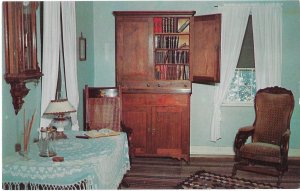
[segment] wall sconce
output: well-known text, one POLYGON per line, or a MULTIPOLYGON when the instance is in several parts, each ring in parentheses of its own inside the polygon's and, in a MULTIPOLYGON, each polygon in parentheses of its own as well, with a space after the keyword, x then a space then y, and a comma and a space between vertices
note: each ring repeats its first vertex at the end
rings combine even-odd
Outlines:
POLYGON ((85 61, 86 59, 86 38, 83 37, 82 33, 81 31, 81 36, 79 38, 79 60, 81 61, 85 61))

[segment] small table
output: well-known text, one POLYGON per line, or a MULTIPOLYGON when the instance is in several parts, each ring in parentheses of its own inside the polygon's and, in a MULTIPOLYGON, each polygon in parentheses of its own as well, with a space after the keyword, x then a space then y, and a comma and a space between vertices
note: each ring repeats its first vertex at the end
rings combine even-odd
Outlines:
POLYGON ((61 139, 56 142, 56 151, 58 156, 64 157, 64 162, 53 162, 51 157, 40 157, 38 147, 36 143, 30 145, 29 161, 17 153, 15 155, 7 157, 3 159, 2 178, 2 188, 11 190, 14 189, 96 189, 117 189, 122 180, 124 175, 130 168, 127 137, 125 133, 115 136, 105 137, 90 139, 83 139, 75 138, 76 135, 83 135, 84 131, 65 131, 65 133, 68 137, 68 139, 61 139))

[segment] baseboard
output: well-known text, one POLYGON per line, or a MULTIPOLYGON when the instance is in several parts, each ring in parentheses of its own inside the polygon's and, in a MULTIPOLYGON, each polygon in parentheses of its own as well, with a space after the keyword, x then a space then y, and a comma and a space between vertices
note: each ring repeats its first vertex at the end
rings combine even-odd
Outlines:
MULTIPOLYGON (((190 149, 190 153, 192 157, 194 156, 196 157, 200 155, 202 156, 205 155, 233 155, 235 154, 232 147, 219 147, 201 146, 191 146, 190 149)), ((300 149, 289 149, 289 157, 300 157, 300 149)))

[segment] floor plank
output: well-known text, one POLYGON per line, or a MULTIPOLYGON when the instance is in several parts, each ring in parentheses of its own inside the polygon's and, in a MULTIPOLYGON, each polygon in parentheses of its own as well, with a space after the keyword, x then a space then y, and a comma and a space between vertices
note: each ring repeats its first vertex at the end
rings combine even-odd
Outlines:
MULTIPOLYGON (((194 173, 199 170, 204 170, 216 173, 230 176, 231 174, 232 167, 234 163, 233 157, 219 156, 206 156, 202 157, 191 157, 189 165, 185 162, 170 158, 132 158, 131 168, 123 179, 131 186, 127 188, 121 186, 121 189, 174 189, 177 184, 194 173)), ((289 170, 285 174, 282 180, 281 187, 289 189, 292 188, 300 188, 300 159, 294 159, 289 161, 289 170)), ((278 178, 249 172, 239 171, 237 173, 237 177, 264 183, 269 183, 275 186, 278 178)))

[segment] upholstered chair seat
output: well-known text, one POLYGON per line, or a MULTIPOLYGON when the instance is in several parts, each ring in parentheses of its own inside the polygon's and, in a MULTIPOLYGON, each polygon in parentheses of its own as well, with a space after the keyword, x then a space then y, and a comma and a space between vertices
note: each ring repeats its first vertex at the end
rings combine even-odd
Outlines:
POLYGON ((280 151, 280 147, 277 145, 266 143, 260 142, 256 142, 254 143, 246 144, 240 148, 240 156, 244 158, 254 159, 264 161, 270 162, 279 163, 281 159, 280 151))

